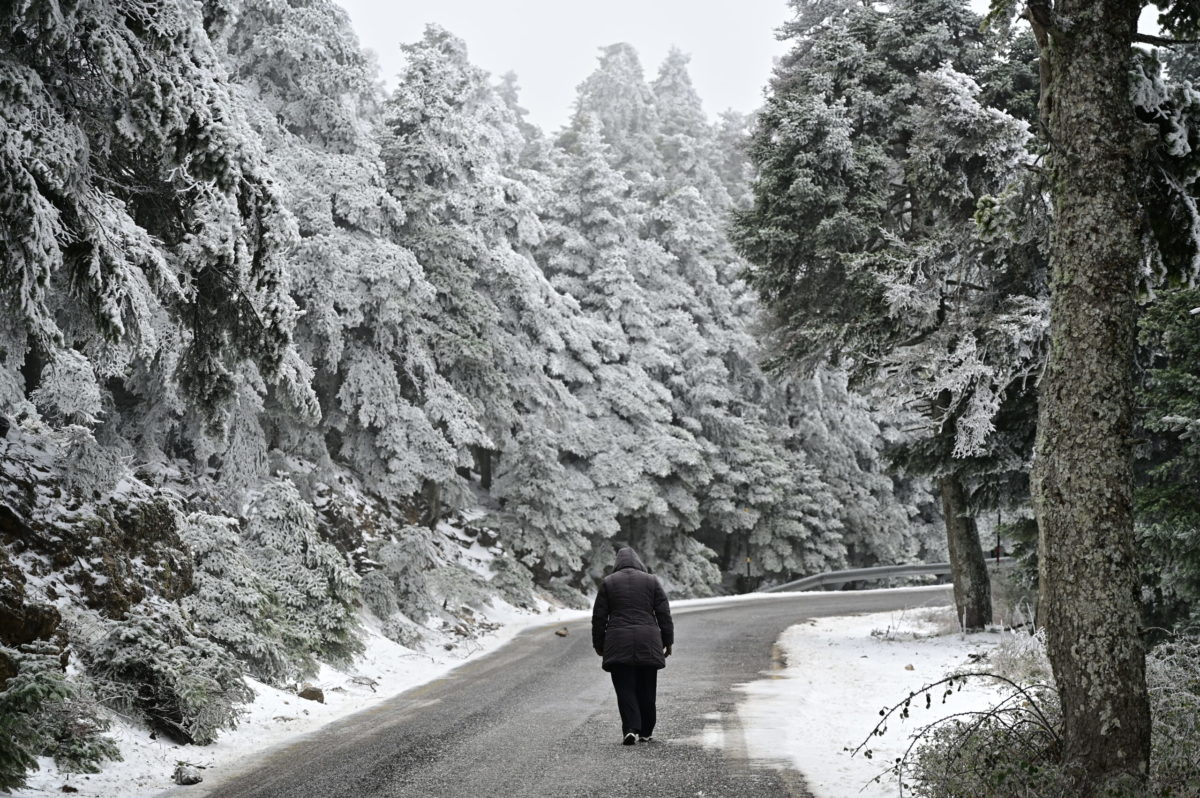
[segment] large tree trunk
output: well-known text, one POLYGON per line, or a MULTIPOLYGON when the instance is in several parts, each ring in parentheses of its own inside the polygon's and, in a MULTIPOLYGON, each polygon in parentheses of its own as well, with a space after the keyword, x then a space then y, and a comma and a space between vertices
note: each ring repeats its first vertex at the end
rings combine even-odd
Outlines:
POLYGON ((979 631, 992 621, 990 580, 983 554, 975 519, 968 514, 965 490, 960 479, 952 474, 940 478, 940 489, 958 619, 968 631, 979 631))
POLYGON ((1051 252, 1051 351, 1040 389, 1039 431, 1033 477, 1040 532, 1040 588, 1048 651, 1063 704, 1065 756, 1081 798, 1092 795, 1121 775, 1143 778, 1148 766, 1150 726, 1139 618, 1132 510, 1132 365, 1135 330, 1134 283, 1141 255, 1138 195, 1137 131, 1126 78, 1139 3, 1128 0, 1059 0, 1056 20, 1044 5, 1030 8, 1036 25, 1050 31, 1050 120, 1055 218, 1051 252))

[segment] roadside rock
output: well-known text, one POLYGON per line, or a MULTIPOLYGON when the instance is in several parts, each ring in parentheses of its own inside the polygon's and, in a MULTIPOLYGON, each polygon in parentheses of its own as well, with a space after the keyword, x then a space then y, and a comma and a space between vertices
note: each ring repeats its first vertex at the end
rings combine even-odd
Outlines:
POLYGON ((324 703, 324 694, 322 690, 310 684, 305 684, 298 693, 298 697, 308 700, 324 703))
POLYGON ((194 785, 202 782, 203 778, 198 769, 193 766, 181 763, 176 767, 173 778, 176 783, 180 785, 194 785))

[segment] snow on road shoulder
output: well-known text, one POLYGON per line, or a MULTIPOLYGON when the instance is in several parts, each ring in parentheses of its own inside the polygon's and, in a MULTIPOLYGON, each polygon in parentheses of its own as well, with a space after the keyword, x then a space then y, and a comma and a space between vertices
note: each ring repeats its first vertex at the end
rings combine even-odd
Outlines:
POLYGON ((788 628, 777 642, 786 666, 765 678, 737 687, 744 697, 737 708, 750 756, 794 768, 803 773, 815 798, 890 798, 897 795, 897 785, 890 775, 872 783, 908 747, 913 731, 941 717, 959 712, 985 709, 994 703, 998 694, 972 681, 940 704, 941 694, 935 692, 933 707, 925 711, 923 701, 915 703, 909 720, 894 717, 886 734, 871 741, 872 758, 849 753, 868 737, 880 718, 880 710, 900 702, 910 693, 972 664, 970 655, 986 653, 1000 641, 999 633, 983 633, 965 636, 953 631, 953 612, 945 608, 912 610, 813 620, 788 628))
POLYGON ((288 742, 400 693, 442 677, 454 669, 498 649, 525 629, 552 623, 565 623, 591 616, 588 612, 553 608, 537 614, 494 600, 481 616, 497 629, 472 640, 466 640, 449 650, 435 644, 418 651, 396 644, 373 627, 371 616, 366 616, 365 652, 345 671, 322 664, 319 674, 309 682, 324 693, 324 703, 302 699, 292 692, 277 689, 247 677, 256 695, 236 730, 224 734, 210 746, 177 745, 163 738, 152 739, 146 727, 116 719, 110 732, 122 751, 123 761, 110 763, 99 775, 60 774, 50 758, 39 758, 40 770, 29 775, 27 788, 12 794, 18 798, 62 794, 62 785, 70 785, 83 798, 146 798, 173 787, 172 775, 179 761, 199 766, 206 781, 225 778, 259 760, 268 749, 288 742))

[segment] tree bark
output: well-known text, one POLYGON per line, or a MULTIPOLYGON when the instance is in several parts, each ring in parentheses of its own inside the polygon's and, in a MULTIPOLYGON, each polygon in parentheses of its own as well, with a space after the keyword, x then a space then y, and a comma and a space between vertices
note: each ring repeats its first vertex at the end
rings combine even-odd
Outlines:
POLYGON ((1140 2, 1129 0, 1060 0, 1047 22, 1051 68, 1053 99, 1050 118, 1055 218, 1051 247, 1051 349, 1042 383, 1033 485, 1039 524, 1041 610, 1046 627, 1048 652, 1062 700, 1064 716, 1064 756, 1081 798, 1095 795, 1121 777, 1144 778, 1149 762, 1150 724, 1139 619, 1132 507, 1132 370, 1135 335, 1135 280, 1141 255, 1136 127, 1127 76, 1140 2))
POLYGON ((951 474, 940 478, 940 491, 945 521, 957 616, 967 631, 980 631, 992 620, 990 580, 983 554, 975 519, 967 514, 966 492, 958 476, 951 474))
POLYGON ((442 493, 442 484, 431 480, 424 480, 421 493, 426 505, 425 513, 421 520, 422 525, 434 530, 441 519, 442 509, 441 497, 442 493))
MULTIPOLYGON (((938 479, 938 484, 947 536, 947 546, 953 584, 957 616, 964 629, 971 631, 981 631, 993 618, 991 599, 990 580, 983 554, 976 521, 968 512, 966 489, 957 473, 950 473, 938 479)), ((946 425, 952 402, 950 390, 943 390, 935 402, 937 423, 946 425)))
POLYGON ((497 453, 492 450, 477 446, 472 449, 476 469, 480 476, 480 487, 486 491, 490 491, 493 479, 493 458, 497 453))

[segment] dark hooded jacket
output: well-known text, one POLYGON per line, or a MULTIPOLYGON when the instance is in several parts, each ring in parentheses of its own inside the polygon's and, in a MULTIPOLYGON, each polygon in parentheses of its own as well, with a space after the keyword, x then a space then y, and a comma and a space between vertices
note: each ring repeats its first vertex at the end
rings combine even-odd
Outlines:
POLYGON ((673 645, 673 626, 668 599, 658 579, 650 574, 632 549, 625 547, 617 552, 614 572, 604 579, 599 589, 593 609, 592 632, 594 649, 603 652, 603 668, 608 671, 615 663, 665 668, 664 646, 673 645))

